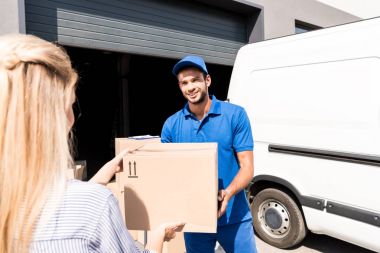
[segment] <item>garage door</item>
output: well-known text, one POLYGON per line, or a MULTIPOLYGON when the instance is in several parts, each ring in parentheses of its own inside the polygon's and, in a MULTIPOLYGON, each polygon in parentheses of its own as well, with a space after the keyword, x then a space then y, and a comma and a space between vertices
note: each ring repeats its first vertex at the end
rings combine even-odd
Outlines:
POLYGON ((27 33, 34 34, 51 41, 57 41, 61 44, 66 45, 154 56, 172 58, 179 58, 187 53, 202 55, 208 62, 226 65, 232 65, 238 49, 248 41, 246 23, 247 18, 243 15, 221 9, 193 1, 147 0, 57 0, 25 0, 26 24, 27 33))

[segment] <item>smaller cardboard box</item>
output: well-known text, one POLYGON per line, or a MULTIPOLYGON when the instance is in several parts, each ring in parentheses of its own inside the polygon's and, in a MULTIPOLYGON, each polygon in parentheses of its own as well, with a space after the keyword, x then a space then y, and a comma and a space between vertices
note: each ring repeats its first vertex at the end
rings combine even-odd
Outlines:
POLYGON ((183 232, 205 232, 209 233, 216 232, 217 222, 217 143, 156 143, 148 142, 123 158, 123 171, 119 173, 116 178, 121 191, 124 195, 124 213, 127 228, 134 230, 151 230, 164 223, 177 221, 186 222, 183 232))
POLYGON ((67 177, 68 179, 72 179, 83 180, 84 170, 85 172, 85 166, 80 164, 76 164, 74 168, 69 168, 67 171, 67 177))

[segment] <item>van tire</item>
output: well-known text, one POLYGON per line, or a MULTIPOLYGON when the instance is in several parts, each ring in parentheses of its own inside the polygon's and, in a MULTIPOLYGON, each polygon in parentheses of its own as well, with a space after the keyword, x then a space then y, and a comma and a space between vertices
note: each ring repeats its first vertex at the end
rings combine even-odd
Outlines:
POLYGON ((303 240, 307 232, 302 214, 296 202, 286 193, 280 190, 273 188, 268 188, 259 192, 253 197, 253 201, 251 204, 251 210, 255 231, 261 239, 269 244, 279 248, 289 248, 295 246, 303 240))

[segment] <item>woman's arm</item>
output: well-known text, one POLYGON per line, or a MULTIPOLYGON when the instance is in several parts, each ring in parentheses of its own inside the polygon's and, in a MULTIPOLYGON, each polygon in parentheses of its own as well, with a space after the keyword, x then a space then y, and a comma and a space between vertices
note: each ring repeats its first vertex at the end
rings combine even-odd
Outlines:
POLYGON ((125 156, 129 153, 130 153, 134 152, 132 151, 134 150, 124 149, 117 155, 111 160, 104 165, 89 181, 91 182, 98 183, 104 185, 106 185, 116 173, 120 171, 120 166, 122 162, 124 156, 125 156))

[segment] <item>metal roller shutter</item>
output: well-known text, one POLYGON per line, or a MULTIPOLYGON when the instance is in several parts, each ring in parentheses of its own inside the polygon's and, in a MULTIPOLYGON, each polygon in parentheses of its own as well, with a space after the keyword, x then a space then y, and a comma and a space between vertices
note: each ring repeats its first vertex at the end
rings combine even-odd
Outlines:
POLYGON ((238 49, 248 42, 245 16, 199 3, 188 1, 131 0, 57 0, 53 1, 47 0, 25 0, 27 33, 34 34, 51 41, 57 41, 61 44, 66 45, 97 49, 170 58, 178 58, 188 53, 201 55, 210 63, 232 65, 238 49))

